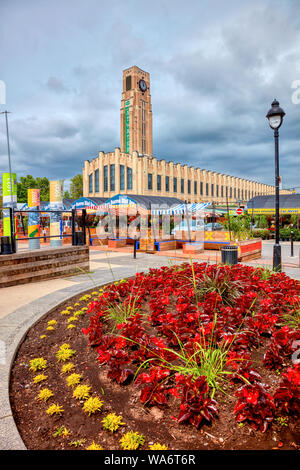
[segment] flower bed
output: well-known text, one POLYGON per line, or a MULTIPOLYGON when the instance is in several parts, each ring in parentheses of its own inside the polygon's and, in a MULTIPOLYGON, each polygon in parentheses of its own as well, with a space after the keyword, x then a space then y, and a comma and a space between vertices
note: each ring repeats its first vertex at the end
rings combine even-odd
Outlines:
POLYGON ((130 279, 112 284, 51 313, 30 330, 16 357, 11 380, 11 401, 16 422, 27 448, 84 448, 101 446, 106 449, 160 448, 177 449, 297 449, 300 435, 296 432, 300 409, 300 367, 294 361, 300 338, 299 319, 300 286, 284 274, 272 274, 266 270, 238 265, 231 267, 195 263, 150 270, 148 274, 141 273, 130 279), (38 375, 46 376, 39 382, 38 375))

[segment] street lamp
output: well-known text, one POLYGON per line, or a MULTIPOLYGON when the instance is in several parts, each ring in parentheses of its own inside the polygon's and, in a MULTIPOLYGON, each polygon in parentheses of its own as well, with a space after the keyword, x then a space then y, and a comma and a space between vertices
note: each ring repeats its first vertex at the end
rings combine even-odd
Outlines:
POLYGON ((272 103, 271 107, 266 116, 269 122, 270 127, 274 130, 275 150, 275 216, 276 226, 275 239, 275 243, 273 251, 273 271, 281 271, 281 247, 279 243, 279 178, 279 147, 278 143, 279 137, 279 129, 283 121, 283 117, 285 116, 285 112, 283 110, 279 105, 279 103, 275 98, 272 103))

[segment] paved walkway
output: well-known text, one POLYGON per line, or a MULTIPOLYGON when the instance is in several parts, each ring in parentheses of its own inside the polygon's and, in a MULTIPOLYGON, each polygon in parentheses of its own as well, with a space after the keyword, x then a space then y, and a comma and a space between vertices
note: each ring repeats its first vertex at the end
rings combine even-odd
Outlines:
MULTIPOLYGON (((0 418, 0 450, 9 449, 26 449, 15 426, 10 406, 8 391, 10 367, 14 359, 14 355, 18 345, 30 327, 47 312, 62 302, 75 295, 91 288, 112 281, 131 276, 138 272, 152 268, 184 262, 187 260, 147 254, 137 253, 137 259, 133 259, 132 252, 122 253, 90 250, 90 273, 42 282, 0 289, 0 418)), ((285 272, 292 277, 300 280, 300 268, 286 267, 285 272)), ((268 245, 266 251, 271 250, 268 245)), ((253 262, 247 264, 258 264, 253 262)))

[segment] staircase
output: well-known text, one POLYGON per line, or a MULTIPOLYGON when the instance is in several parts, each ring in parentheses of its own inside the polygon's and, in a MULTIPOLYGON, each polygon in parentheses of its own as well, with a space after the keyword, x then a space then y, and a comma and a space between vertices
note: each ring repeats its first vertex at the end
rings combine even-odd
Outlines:
POLYGON ((79 274, 83 271, 89 272, 89 250, 88 246, 71 246, 67 247, 60 247, 35 250, 7 255, 0 255, 0 288, 21 284, 30 283, 58 277, 62 277, 73 274, 79 274))

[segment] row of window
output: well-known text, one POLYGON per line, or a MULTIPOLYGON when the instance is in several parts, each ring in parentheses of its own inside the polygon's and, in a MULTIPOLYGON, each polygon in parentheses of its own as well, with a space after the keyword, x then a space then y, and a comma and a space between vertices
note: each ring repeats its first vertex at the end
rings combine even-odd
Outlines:
MULTIPOLYGON (((105 165, 103 169, 103 191, 106 192, 109 190, 108 188, 110 187, 110 191, 115 191, 115 180, 116 178, 115 165, 111 163, 110 168, 110 178, 108 172, 108 165, 105 165)), ((120 185, 120 190, 132 190, 133 186, 132 175, 132 168, 127 167, 127 186, 125 189, 125 166, 121 164, 119 168, 120 174, 119 173, 120 185)), ((100 190, 100 186, 99 169, 96 169, 95 172, 89 175, 89 193, 93 193, 95 187, 95 193, 98 193, 100 190)))
MULTIPOLYGON (((206 183, 205 185, 205 195, 204 193, 204 187, 203 182, 200 182, 200 195, 204 195, 209 196, 209 185, 210 187, 210 196, 223 197, 227 196, 230 198, 232 198, 244 200, 245 195, 245 199, 250 198, 251 191, 243 190, 236 188, 227 188, 222 185, 218 185, 206 183)), ((162 176, 157 174, 157 183, 156 187, 157 191, 162 191, 162 176)), ((148 190, 153 190, 153 175, 150 173, 148 173, 148 190)), ((170 177, 165 175, 165 191, 168 192, 170 191, 170 177)), ((173 177, 173 193, 178 193, 178 184, 177 177, 173 177)), ((185 192, 185 181, 182 177, 180 180, 180 191, 183 195, 185 192)), ((191 195, 191 189, 192 187, 191 180, 187 180, 187 193, 191 195)), ((194 195, 198 195, 198 186, 197 181, 194 181, 194 195)), ((255 194, 252 192, 252 196, 255 194)))
MULTIPOLYGON (((201 196, 222 197, 220 198, 226 197, 243 200, 249 199, 256 194, 254 191, 246 190, 218 185, 206 183, 204 187, 203 182, 200 182, 199 193, 201 196)), ((115 181, 116 177, 115 168, 115 164, 110 164, 110 178, 108 172, 108 165, 105 165, 103 171, 103 188, 104 192, 113 191, 115 191, 115 181)), ((125 166, 120 164, 119 168, 120 190, 132 190, 133 186, 132 179, 132 168, 127 167, 127 187, 125 187, 125 166)), ((95 187, 95 193, 99 193, 100 187, 99 170, 98 168, 95 172, 89 175, 89 193, 93 193, 95 187)), ((157 175, 156 188, 157 192, 162 190, 162 175, 157 175)), ((170 191, 170 176, 165 176, 164 182, 165 186, 164 189, 166 192, 170 191)), ((153 190, 153 177, 152 173, 148 173, 148 190, 153 190)), ((178 181, 177 177, 173 177, 173 193, 178 193, 178 181)), ((185 181, 182 177, 180 180, 180 193, 185 194, 185 181)), ((192 187, 191 180, 187 180, 187 193, 191 195, 192 187)), ((198 195, 198 182, 194 180, 194 187, 193 189, 194 195, 198 195)))

